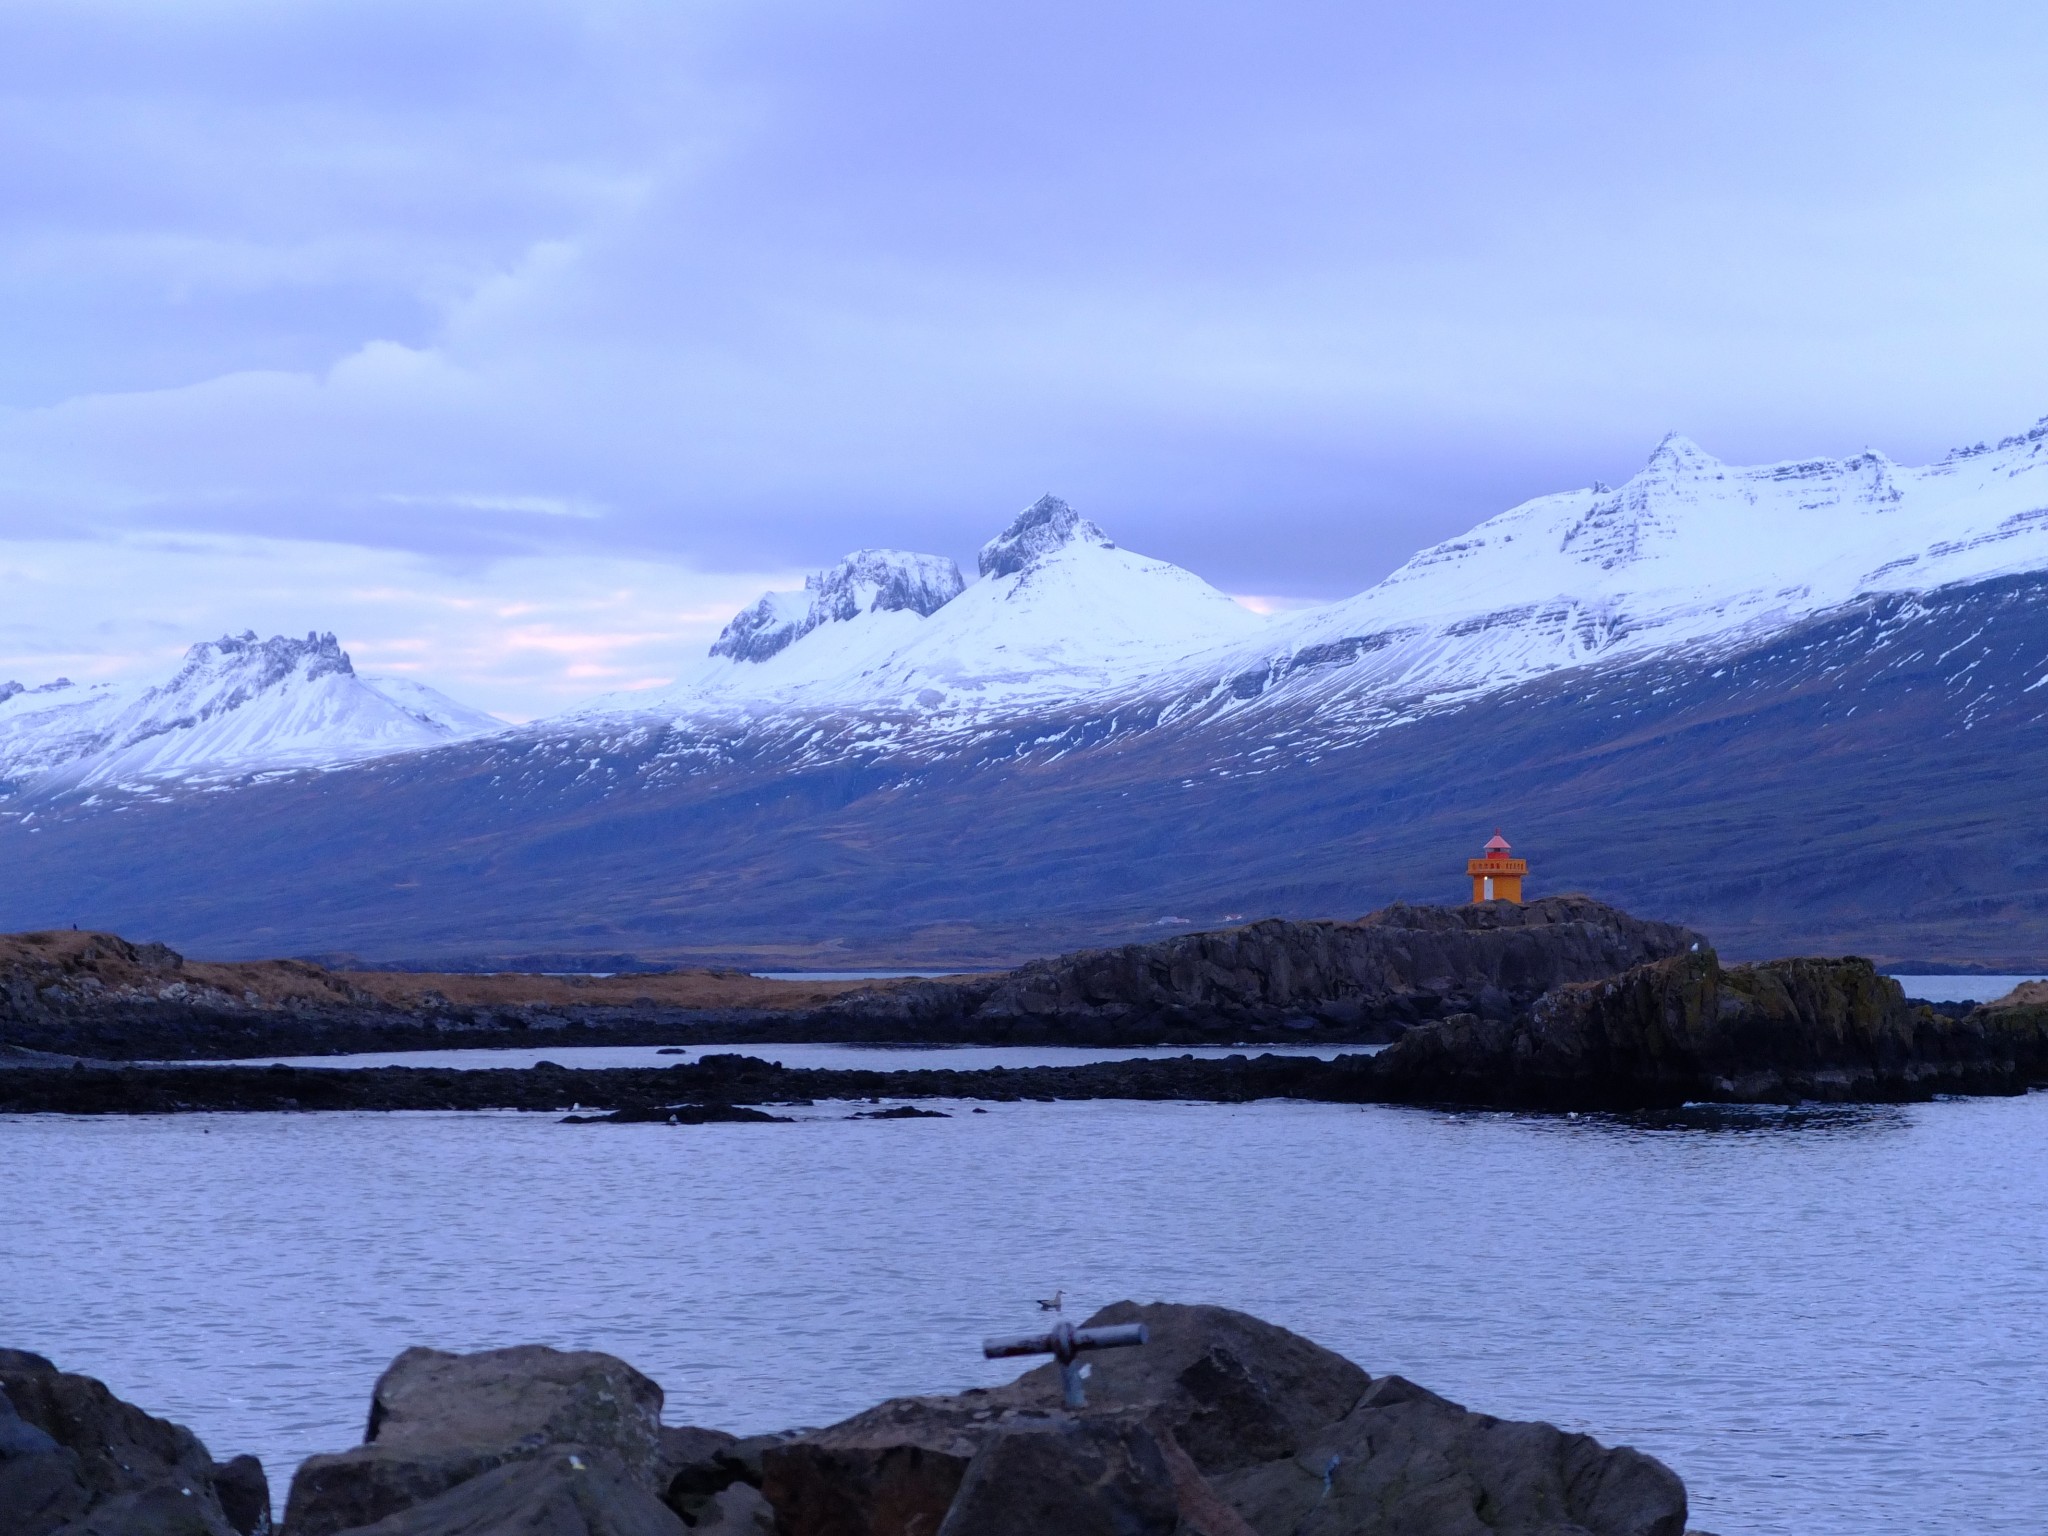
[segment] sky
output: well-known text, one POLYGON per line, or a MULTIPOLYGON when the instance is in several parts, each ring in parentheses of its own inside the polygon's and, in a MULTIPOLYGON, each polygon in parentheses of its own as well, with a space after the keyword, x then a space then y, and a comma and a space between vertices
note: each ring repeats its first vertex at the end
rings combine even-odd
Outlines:
POLYGON ((1060 493, 1119 540, 1266 607, 1350 596, 1415 551, 1533 495, 1627 477, 1673 428, 1736 463, 1881 448, 1906 463, 2025 428, 2048 410, 2048 7, 2016 4, 1376 4, 1366 0, 960 6, 931 0, 592 0, 9 0, 0 31, 0 678, 148 676, 214 633, 337 631, 362 669, 405 672, 514 719, 673 676, 742 604, 864 545, 930 550, 962 561, 1041 492, 1060 493))

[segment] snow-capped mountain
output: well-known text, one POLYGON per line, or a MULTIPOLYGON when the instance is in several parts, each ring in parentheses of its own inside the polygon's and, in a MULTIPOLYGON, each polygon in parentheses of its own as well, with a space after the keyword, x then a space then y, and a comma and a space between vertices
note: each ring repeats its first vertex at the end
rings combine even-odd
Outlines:
POLYGON ((1539 497, 1417 555, 1379 584, 1348 600, 1263 620, 1184 569, 1122 549, 1058 498, 1044 497, 983 548, 972 586, 944 558, 869 549, 810 579, 803 593, 771 593, 733 620, 707 657, 662 693, 613 696, 573 712, 569 721, 648 714, 701 721, 887 716, 891 749, 958 742, 961 727, 1142 703, 1156 714, 1309 705, 1329 719, 1385 724, 1566 668, 1628 661, 1661 651, 1747 645, 1873 593, 1917 592, 2048 566, 2048 419, 2027 433, 1957 452, 1926 468, 1900 468, 1878 453, 1752 467, 1729 466, 1673 433, 1629 482, 1539 497))
MULTIPOLYGON (((855 551, 830 570, 809 576, 801 593, 771 591, 730 621, 708 653, 738 663, 763 663, 826 623, 851 624, 871 616, 897 612, 926 618, 961 592, 965 583, 956 565, 947 558, 885 549, 855 551)), ((882 620, 862 632, 873 633, 882 620)))
MULTIPOLYGON (((944 756, 1005 730, 1057 743, 1075 723, 1112 721, 1126 735, 1167 720, 1273 715, 1272 742, 1338 746, 1423 714, 1565 670, 1746 647, 1877 594, 1920 593, 2048 567, 2048 418, 2028 432, 1909 469, 1874 453, 1754 467, 1729 466, 1673 434, 1630 481, 1533 499, 1416 556, 1375 587, 1347 600, 1266 620, 1180 567, 1124 549, 1057 497, 1043 496, 982 548, 972 584, 943 556, 866 548, 808 579, 803 591, 765 593, 665 690, 606 697, 532 728, 536 736, 688 727, 690 761, 714 759, 745 738, 752 759, 814 762, 850 753, 944 756)), ((0 685, 0 782, 46 788, 338 763, 427 749, 506 727, 409 680, 359 678, 330 635, 259 642, 251 634, 194 647, 177 675, 152 688, 0 685)))
POLYGON ((1352 699, 1449 699, 1508 686, 1561 668, 1628 659, 1668 648, 1743 645, 1870 594, 1925 591, 2016 572, 2048 569, 2048 417, 2027 433, 1957 452, 1925 468, 1900 468, 1878 453, 1750 467, 1728 466, 1676 433, 1661 442, 1642 471, 1615 490, 1601 485, 1529 501, 1417 556, 1359 597, 1276 620, 1266 649, 1245 648, 1216 667, 1240 697, 1292 680, 1292 690, 1335 690, 1352 699))
MULTIPOLYGON (((1462 862, 1497 824, 1532 858, 1537 890, 1580 889, 1698 927, 1747 954, 1842 951, 2033 966, 2048 952, 2048 874, 2036 832, 2048 815, 2048 421, 2029 433, 1910 470, 1870 455, 1753 468, 1726 465, 1674 437, 1628 483, 1539 498, 1421 554, 1366 594, 1323 608, 1262 621, 1184 571, 1121 549, 1062 503, 1041 501, 985 548, 971 586, 939 558, 869 550, 740 616, 675 687, 522 727, 308 775, 234 774, 234 794, 157 792, 22 793, 0 805, 0 928, 83 918, 234 954, 354 949, 391 958, 473 954, 482 934, 527 953, 626 953, 731 963, 979 964, 1150 934, 1165 915, 1222 923, 1241 913, 1345 915, 1398 899, 1460 899, 1462 862)), ((112 728, 129 703, 44 733, 50 752, 96 766, 157 740, 112 728)), ((0 698, 0 763, 25 712, 50 718, 63 689, 0 698)))
POLYGON ((63 678, 31 690, 17 683, 0 684, 0 780, 17 786, 68 787, 338 764, 438 745, 505 728, 505 723, 407 678, 360 678, 331 633, 259 641, 253 631, 192 646, 175 675, 156 685, 102 683, 80 687, 63 678))
POLYGON ((976 718, 1083 698, 1166 674, 1189 658, 1259 631, 1265 621, 1184 569, 1121 548, 1064 502, 1048 495, 1029 507, 979 552, 980 579, 969 586, 945 557, 866 549, 808 580, 802 593, 770 593, 729 623, 705 660, 659 694, 614 695, 575 712, 571 717, 652 713, 674 716, 772 710, 897 711, 976 718))

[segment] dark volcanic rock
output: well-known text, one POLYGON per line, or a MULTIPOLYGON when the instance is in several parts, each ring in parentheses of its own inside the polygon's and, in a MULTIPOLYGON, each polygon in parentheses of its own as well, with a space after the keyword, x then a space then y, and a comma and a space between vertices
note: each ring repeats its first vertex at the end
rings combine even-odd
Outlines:
POLYGON ((570 1115, 563 1118, 565 1124, 617 1123, 660 1123, 680 1125, 698 1125, 714 1123, 788 1123, 788 1117, 778 1116, 760 1110, 720 1103, 679 1103, 666 1105, 636 1106, 601 1115, 570 1115))
POLYGON ((229 1522, 241 1536, 264 1536, 271 1528, 270 1492, 267 1478, 259 1459, 245 1453, 213 1468, 215 1491, 229 1522))
POLYGON ((1051 1100, 1061 1098, 1209 1099, 1234 1103, 1269 1097, 1335 1098, 1349 1103, 1365 1098, 1362 1055, 1329 1062, 1297 1056, 1148 1059, 1064 1067, 921 1071, 790 1069, 751 1057, 725 1055, 673 1067, 569 1070, 542 1064, 524 1071, 389 1067, 347 1070, 190 1064, 160 1068, 0 1069, 0 1113, 142 1113, 193 1110, 468 1109, 583 1110, 632 1111, 620 1118, 664 1122, 684 1104, 704 1106, 707 1119, 774 1120, 764 1112, 721 1113, 718 1106, 915 1097, 1051 1100))
MULTIPOLYGON (((1368 1374, 1350 1361, 1291 1332, 1244 1313, 1212 1306, 1120 1302, 1096 1313, 1086 1326, 1143 1323, 1149 1335, 1146 1346, 1091 1354, 1090 1401, 1103 1406, 1143 1407, 1161 1414, 1193 1461, 1208 1475, 1289 1454, 1350 1409, 1369 1384, 1368 1374)), ((1024 1375, 1004 1396, 1049 1408, 1061 1399, 1058 1366, 1046 1365, 1024 1375)))
MULTIPOLYGON (((254 1527, 233 1523, 217 1494, 215 1465, 193 1433, 120 1400, 94 1378, 62 1372, 44 1358, 24 1351, 0 1350, 0 1511, 8 1515, 7 1536, 45 1536, 60 1529, 88 1536, 246 1536, 254 1527)), ((230 1481, 232 1502, 248 1479, 238 1460, 230 1481)))
POLYGON ((1378 1379, 1349 1413, 1292 1457, 1231 1473, 1217 1480, 1218 1491, 1263 1536, 1684 1536, 1688 1504, 1682 1482, 1662 1464, 1626 1447, 1613 1449, 1542 1423, 1504 1421, 1470 1412, 1395 1375, 1378 1379))
MULTIPOLYGON (((376 1384, 363 1448, 308 1460, 294 1480, 284 1536, 758 1536, 1682 1536, 1686 1507, 1683 1484, 1656 1460, 1544 1424, 1509 1422, 1470 1412, 1394 1376, 1374 1380, 1356 1365, 1286 1330, 1225 1308, 1117 1303, 1089 1323, 1143 1322, 1147 1344, 1095 1355, 1089 1405, 1066 1410, 1053 1369, 1039 1368, 998 1389, 890 1401, 823 1430, 742 1440, 713 1430, 659 1426, 660 1388, 612 1356, 527 1347, 465 1355, 408 1349, 376 1384)), ((31 1356, 0 1352, 0 1378, 34 1405, 17 1417, 0 1401, 0 1530, 14 1536, 250 1536, 264 1528, 262 1471, 244 1458, 216 1468, 192 1437, 31 1356)))
POLYGON ((1063 1536, 1172 1536, 1184 1519, 1168 1451, 1171 1434, 1142 1415, 1076 1415, 1061 1413, 1036 1422, 1012 1423, 987 1441, 970 1464, 939 1529, 939 1536, 1035 1536, 1056 1532, 1063 1536))
POLYGON ((964 1397, 896 1399, 832 1427, 790 1440, 765 1453, 763 1489, 783 1536, 906 1536, 911 1533, 1091 1536, 1171 1536, 1181 1516, 1163 1443, 1171 1434, 1144 1410, 1105 1410, 1076 1415, 1057 1409, 992 1405, 971 1394, 964 1397))
MULTIPOLYGON (((969 1070, 790 1069, 752 1056, 722 1052, 666 1067, 571 1070, 543 1061, 527 1071, 389 1067, 352 1070, 222 1066, 0 1065, 0 1112, 133 1113, 190 1110, 434 1109, 495 1108, 577 1112, 572 1119, 629 1122, 775 1121, 760 1105, 939 1098, 1003 1101, 1091 1098, 1241 1102, 1264 1098, 1621 1110, 1665 1108, 1690 1101, 1912 1100, 1943 1092, 2014 1093, 2048 1080, 2048 1005, 2018 1002, 1961 1013, 1911 1003, 1865 960, 1791 959, 1729 969, 1684 930, 1640 923, 1574 897, 1542 903, 1395 909, 1355 925, 1270 924, 1059 962, 1065 967, 853 997, 845 1009, 953 1008, 952 1023, 848 1021, 845 1029, 985 1037, 1001 1034, 995 1001, 1058 993, 1030 1027, 1063 1038, 1102 1026, 1152 1038, 1175 1029, 1237 1033, 1253 983, 1296 1003, 1354 988, 1352 1024, 1471 998, 1471 1007, 1406 1029, 1382 1055, 1137 1059, 1079 1066, 969 1070), (1321 933, 1351 957, 1340 974, 1326 946, 1316 970, 1278 939, 1257 956, 1265 970, 1219 969, 1217 945, 1261 933, 1321 933), (1164 1008, 1128 999, 1149 986, 1208 1001, 1164 1008), (1058 998, 1108 997, 1090 1025, 1058 998), (1676 947, 1674 955, 1610 972, 1632 953, 1676 947), (1371 976, 1380 1013, 1358 999, 1371 976), (1447 964, 1463 966, 1464 983, 1434 973, 1447 964)), ((874 1118, 925 1118, 935 1112, 906 1106, 873 1113, 874 1118)))
POLYGON ((58 1443, 49 1433, 20 1417, 4 1390, 0 1390, 0 1509, 8 1512, 23 1536, 42 1536, 82 1516, 93 1502, 76 1452, 58 1443))
POLYGON ((776 1536, 777 1530, 773 1508, 755 1485, 737 1481, 685 1514, 685 1523, 720 1536, 776 1536))
POLYGON ((1899 985, 1860 959, 1794 959, 1726 969, 1705 949, 1599 982, 1558 988, 1524 1016, 1503 1022, 1465 1015, 1414 1031, 1374 1061, 1375 1086, 1387 1098, 1549 1108, 1640 1108, 1696 1101, 1771 1102, 1921 1099, 1938 1092, 2019 1093, 2048 1070, 2048 1010, 1977 1010, 1959 1020, 1905 1001, 1899 985))
POLYGON ((1301 1039, 1386 1041, 1410 1025, 1465 1010, 1505 1017, 1556 985, 1604 977, 1684 950, 1697 936, 1672 925, 1642 921, 1583 897, 1555 897, 1520 905, 1503 902, 1461 907, 1392 906, 1355 922, 1264 922, 1114 949, 1079 951, 993 975, 888 985, 815 1008, 718 1008, 568 1003, 453 1006, 432 991, 402 1007, 365 991, 361 979, 302 961, 260 962, 240 969, 191 963, 161 945, 138 945, 104 934, 28 934, 0 942, 0 1046, 64 1057, 169 1060, 533 1044, 830 1041, 1116 1044, 1203 1043, 1301 1039), (270 994, 231 988, 260 978, 270 994))
POLYGON ((899 1399, 770 1449, 762 1485, 784 1536, 1071 1536, 1071 1532, 1208 1536, 1682 1536, 1687 1502, 1680 1480, 1652 1458, 1537 1423, 1513 1423, 1475 1414, 1391 1376, 1375 1381, 1357 1366, 1285 1330, 1225 1308, 1119 1304, 1091 1317, 1090 1325, 1143 1320, 1152 1336, 1147 1345, 1095 1354, 1089 1406, 1073 1413, 1058 1406, 1057 1371, 1043 1367, 1002 1388, 950 1397, 899 1399))
POLYGON ((765 1449, 762 1459, 762 1491, 772 1505, 784 1536, 884 1536, 887 1532, 938 1531, 976 1453, 992 1432, 989 1413, 957 1399, 896 1399, 840 1423, 765 1449))
POLYGON ((744 1442, 725 1432, 695 1427, 664 1427, 661 1432, 662 1459, 656 1477, 663 1501, 691 1527, 715 1527, 729 1521, 734 1531, 772 1528, 772 1511, 759 1493, 761 1451, 786 1437, 760 1436, 744 1442))
POLYGON ((492 1467, 440 1493, 359 1529, 355 1536, 683 1536, 688 1527, 637 1478, 614 1451, 588 1448, 552 1448, 533 1457, 492 1467))
POLYGON ((1688 951, 1701 937, 1677 925, 1640 920, 1589 898, 1563 895, 1520 904, 1497 902, 1452 907, 1396 904, 1354 922, 1263 921, 1240 927, 1035 961, 1009 973, 960 980, 940 979, 854 997, 806 1016, 815 1026, 833 1018, 868 1026, 883 1018, 899 1022, 908 1038, 949 1038, 967 1031, 984 1040, 1065 1040, 1105 1034, 1119 1040, 1249 1039, 1321 1030, 1348 1039, 1391 1039, 1411 1023, 1465 1010, 1509 1016, 1559 985, 1602 978, 1688 951))
POLYGON ((462 1355, 415 1347, 402 1353, 375 1384, 364 1445, 348 1452, 310 1457, 293 1478, 285 1522, 286 1536, 322 1536, 371 1524, 430 1500, 505 1463, 531 1458, 561 1447, 609 1455, 628 1478, 654 1495, 663 1459, 659 1420, 662 1392, 652 1381, 614 1357, 596 1352, 561 1352, 539 1345, 462 1355))
POLYGON ((724 1431, 694 1426, 661 1426, 658 1433, 659 1453, 657 1480, 666 1490, 681 1482, 687 1492, 715 1493, 740 1474, 738 1463, 732 1454, 739 1438, 724 1431))

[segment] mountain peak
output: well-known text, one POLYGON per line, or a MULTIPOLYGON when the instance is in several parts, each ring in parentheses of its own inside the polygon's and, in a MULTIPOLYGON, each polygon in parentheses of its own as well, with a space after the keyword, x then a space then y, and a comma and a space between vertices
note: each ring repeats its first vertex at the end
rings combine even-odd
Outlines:
POLYGON ((1676 431, 1667 433, 1650 455, 1645 470, 1666 473, 1720 469, 1723 462, 1707 452, 1691 439, 1676 431))
POLYGON ((47 789, 121 780, 339 763, 400 751, 418 750, 501 728, 502 723, 410 679, 376 683, 360 678, 332 632, 259 639, 254 630, 193 644, 172 676, 153 685, 113 681, 79 689, 62 681, 15 696, 0 695, 0 778, 41 784, 47 789))
POLYGON ((807 575, 804 592, 770 592, 730 621, 710 649, 710 656, 728 656, 737 661, 765 661, 823 624, 848 621, 871 612, 909 611, 926 618, 959 594, 966 584, 956 564, 947 557, 886 549, 865 549, 853 552, 828 570, 807 575))
POLYGON ((225 635, 218 640, 199 642, 188 649, 180 673, 163 686, 168 691, 203 675, 242 674, 250 691, 262 691, 301 669, 308 680, 331 674, 354 675, 351 660, 333 633, 309 632, 303 640, 279 635, 260 641, 254 630, 245 630, 240 636, 225 635))
POLYGON ((1024 570, 1048 554, 1074 543, 1087 543, 1112 549, 1116 546, 1098 526, 1080 516, 1063 500, 1047 493, 1018 515, 1003 533, 983 546, 979 554, 979 571, 983 577, 994 577, 1024 570))

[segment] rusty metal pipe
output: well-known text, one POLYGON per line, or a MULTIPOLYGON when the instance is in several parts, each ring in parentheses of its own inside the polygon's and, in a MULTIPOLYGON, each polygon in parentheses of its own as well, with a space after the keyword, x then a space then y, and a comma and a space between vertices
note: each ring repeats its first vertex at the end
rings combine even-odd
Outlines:
POLYGON ((1144 1324, 1113 1325, 1093 1328, 1076 1328, 1068 1324, 1062 1324, 1048 1333, 989 1339, 983 1342, 984 1356, 991 1359, 1052 1353, 1056 1358, 1070 1358, 1073 1353, 1087 1350, 1141 1345, 1147 1341, 1147 1330, 1144 1324))
POLYGON ((1088 1350, 1140 1345, 1147 1341, 1147 1329, 1142 1323, 1078 1329, 1063 1322, 1047 1333, 984 1340, 984 1356, 991 1359, 1051 1353, 1060 1364, 1064 1404, 1069 1410, 1086 1407, 1083 1379, 1085 1368, 1076 1364, 1076 1354, 1088 1350))

